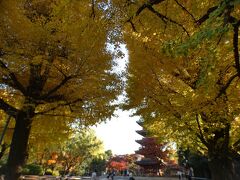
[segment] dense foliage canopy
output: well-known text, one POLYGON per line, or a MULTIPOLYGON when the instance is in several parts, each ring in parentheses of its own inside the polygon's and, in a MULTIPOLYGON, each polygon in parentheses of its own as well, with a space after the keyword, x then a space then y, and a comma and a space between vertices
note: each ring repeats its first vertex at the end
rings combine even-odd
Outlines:
MULTIPOLYGON (((27 152, 27 147, 31 126, 36 126, 37 129, 45 128, 47 122, 55 119, 64 121, 57 124, 62 128, 72 122, 77 122, 81 125, 90 125, 100 121, 103 121, 112 116, 115 106, 113 102, 120 91, 121 87, 119 77, 112 70, 114 64, 112 60, 113 56, 106 46, 108 40, 113 43, 113 39, 109 35, 113 28, 105 11, 106 3, 102 2, 77 1, 59 0, 45 0, 41 1, 37 0, 5 0, 0 2, 0 109, 15 119, 15 126, 8 164, 10 171, 14 171, 17 169, 19 175, 21 165, 24 163, 27 152), (41 122, 42 119, 48 119, 41 122)), ((9 172, 8 179, 16 179, 15 172, 9 172)))
POLYGON ((122 37, 127 45, 130 59, 128 67, 127 84, 126 90, 128 99, 125 105, 125 109, 135 109, 137 114, 144 119, 146 127, 162 141, 173 141, 182 147, 188 147, 208 156, 213 179, 239 179, 240 152, 239 81, 240 74, 239 51, 240 4, 239 0, 194 0, 190 1, 182 0, 114 0, 110 1, 88 0, 79 1, 75 0, 1 0, 0 5, 0 104, 1 112, 9 115, 15 119, 15 124, 8 165, 7 179, 16 179, 27 156, 27 149, 29 138, 33 141, 44 137, 38 133, 31 137, 29 131, 40 132, 45 130, 48 123, 59 128, 64 135, 69 129, 69 125, 73 122, 86 125, 94 124, 111 117, 116 107, 114 102, 121 89, 120 78, 112 71, 113 63, 112 58, 122 53, 112 54, 110 50, 106 48, 108 43, 119 44, 122 37))
POLYGON ((239 1, 200 1, 196 0, 192 1, 176 0, 146 0, 141 1, 128 1, 124 4, 118 4, 121 8, 125 18, 124 35, 129 51, 130 57, 127 88, 128 99, 125 108, 132 108, 136 109, 136 114, 142 116, 145 122, 146 127, 156 135, 163 141, 169 140, 177 142, 177 144, 183 147, 189 147, 195 150, 208 155, 212 169, 213 179, 235 179, 239 176, 237 168, 240 165, 231 166, 232 162, 239 158, 240 137, 239 124, 239 79, 240 75, 238 39, 239 39, 238 33, 240 24, 239 10, 239 1), (224 159, 223 165, 219 165, 219 159, 224 159), (225 175, 218 173, 224 170, 225 175), (235 175, 230 175, 233 171, 235 175))

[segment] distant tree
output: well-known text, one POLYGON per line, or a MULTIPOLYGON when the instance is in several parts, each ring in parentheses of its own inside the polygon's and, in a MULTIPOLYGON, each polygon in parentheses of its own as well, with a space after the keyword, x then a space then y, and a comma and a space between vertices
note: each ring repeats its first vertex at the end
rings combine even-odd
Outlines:
POLYGON ((129 170, 135 172, 137 168, 137 165, 135 163, 137 159, 137 158, 136 154, 128 154, 124 155, 117 155, 110 158, 107 163, 107 169, 111 170, 115 170, 121 172, 122 174, 124 170, 129 170))
POLYGON ((103 145, 101 141, 96 138, 94 131, 90 130, 83 130, 78 133, 79 134, 74 134, 73 137, 64 143, 61 143, 61 144, 57 152, 58 157, 56 160, 57 165, 58 164, 59 168, 63 173, 65 175, 72 171, 78 171, 79 169, 83 169, 91 163, 92 159, 96 158, 103 154, 103 145), (80 167, 83 166, 84 164, 84 167, 80 167))
POLYGON ((126 157, 123 155, 118 155, 111 157, 108 162, 107 164, 107 168, 110 170, 122 171, 123 170, 127 169, 127 164, 126 157))
POLYGON ((106 171, 107 165, 108 160, 109 160, 112 155, 112 154, 111 150, 109 150, 105 151, 102 155, 101 153, 99 156, 93 158, 91 162, 88 167, 87 167, 85 171, 87 174, 87 172, 89 173, 95 171, 93 170, 97 170, 97 172, 100 176, 101 174, 101 173, 106 171))

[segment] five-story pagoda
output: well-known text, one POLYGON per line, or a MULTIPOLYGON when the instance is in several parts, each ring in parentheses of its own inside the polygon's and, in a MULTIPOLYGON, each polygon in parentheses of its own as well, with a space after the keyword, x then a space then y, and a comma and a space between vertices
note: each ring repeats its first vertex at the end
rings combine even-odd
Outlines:
MULTIPOLYGON (((140 172, 142 175, 155 176, 161 175, 160 174, 160 169, 163 167, 164 163, 163 158, 167 156, 166 155, 167 152, 163 150, 164 146, 162 144, 158 144, 156 138, 152 137, 149 137, 147 132, 144 128, 141 130, 137 130, 136 132, 142 136, 144 137, 140 140, 137 140, 135 141, 141 145, 141 149, 140 147, 139 150, 135 151, 136 154, 139 154, 143 156, 143 158, 142 159, 135 162, 136 164, 140 166, 140 172)), ((140 120, 136 122, 142 127, 143 127, 143 120, 140 120)))

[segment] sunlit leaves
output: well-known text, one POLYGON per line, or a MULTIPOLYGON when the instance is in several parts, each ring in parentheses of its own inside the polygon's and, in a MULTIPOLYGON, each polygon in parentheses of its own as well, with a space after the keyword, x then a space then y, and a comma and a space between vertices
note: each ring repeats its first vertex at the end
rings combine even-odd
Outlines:
MULTIPOLYGON (((9 95, 13 90, 20 95, 26 95, 26 93, 30 96, 38 94, 38 98, 34 97, 38 105, 35 112, 42 115, 47 113, 52 115, 58 113, 59 116, 70 115, 73 117, 85 118, 91 121, 98 116, 95 120, 100 119, 105 119, 111 115, 115 107, 107 104, 115 99, 120 89, 119 77, 111 71, 112 67, 112 55, 106 48, 107 36, 112 27, 110 27, 104 13, 98 4, 94 7, 94 17, 90 15, 93 13, 92 5, 87 1, 59 1, 49 0, 41 1, 30 0, 26 1, 5 1, 1 2, 1 38, 1 49, 2 53, 1 60, 4 64, 7 64, 9 70, 2 68, 1 74, 2 78, 7 78, 7 80, 2 79, 1 81, 5 86, 13 89, 7 89, 9 95), (9 74, 12 72, 25 89, 37 90, 31 86, 39 87, 37 92, 23 92, 11 82, 11 78, 9 74)), ((20 105, 25 100, 18 97, 20 105)))
MULTIPOLYGON (((232 25, 230 20, 239 10, 238 5, 231 10, 227 4, 216 1, 175 1, 168 0, 149 6, 148 1, 133 3, 129 5, 132 9, 132 14, 125 26, 125 38, 128 45, 130 57, 128 83, 127 91, 128 97, 126 108, 135 108, 137 114, 142 116, 145 121, 146 127, 159 137, 161 140, 168 139, 184 146, 199 147, 197 150, 205 152, 207 144, 205 140, 213 144, 223 145, 221 138, 227 138, 226 134, 222 133, 222 129, 228 129, 229 123, 234 130, 236 121, 234 119, 238 117, 239 111, 239 99, 237 93, 239 89, 237 85, 238 78, 234 79, 236 76, 235 60, 233 54, 233 38, 232 25), (220 134, 219 142, 216 137, 220 134)), ((231 137, 236 143, 236 137, 231 137)))

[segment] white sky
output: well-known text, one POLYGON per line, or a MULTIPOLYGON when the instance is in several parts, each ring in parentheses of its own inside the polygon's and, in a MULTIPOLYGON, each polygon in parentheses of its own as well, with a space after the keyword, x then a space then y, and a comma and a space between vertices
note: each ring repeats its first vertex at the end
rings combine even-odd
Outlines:
POLYGON ((135 142, 135 140, 143 138, 134 131, 136 130, 143 129, 135 122, 140 119, 137 117, 130 117, 131 113, 132 112, 119 110, 115 112, 118 117, 115 117, 111 119, 111 120, 106 123, 103 123, 93 128, 96 132, 97 137, 102 140, 104 144, 105 150, 112 150, 113 154, 121 155, 134 153, 134 151, 139 149, 140 145, 139 144, 135 142))
MULTIPOLYGON (((105 150, 112 150, 113 154, 121 155, 134 153, 134 151, 139 149, 140 145, 139 144, 135 142, 135 140, 143 138, 134 131, 141 129, 142 129, 136 122, 140 118, 135 116, 131 117, 132 112, 128 111, 117 110, 115 113, 117 117, 112 118, 110 121, 101 124, 96 127, 92 127, 96 132, 97 137, 102 140, 104 144, 105 150)), ((117 66, 113 68, 113 71, 119 73, 124 72, 126 69, 126 65, 128 62, 128 52, 126 47, 123 43, 120 47, 120 48, 123 53, 125 57, 121 58, 115 59, 117 66)), ((108 46, 109 50, 113 52, 114 48, 109 44, 108 46)), ((122 96, 120 97, 119 97, 118 101, 121 101, 124 97, 122 96)))

